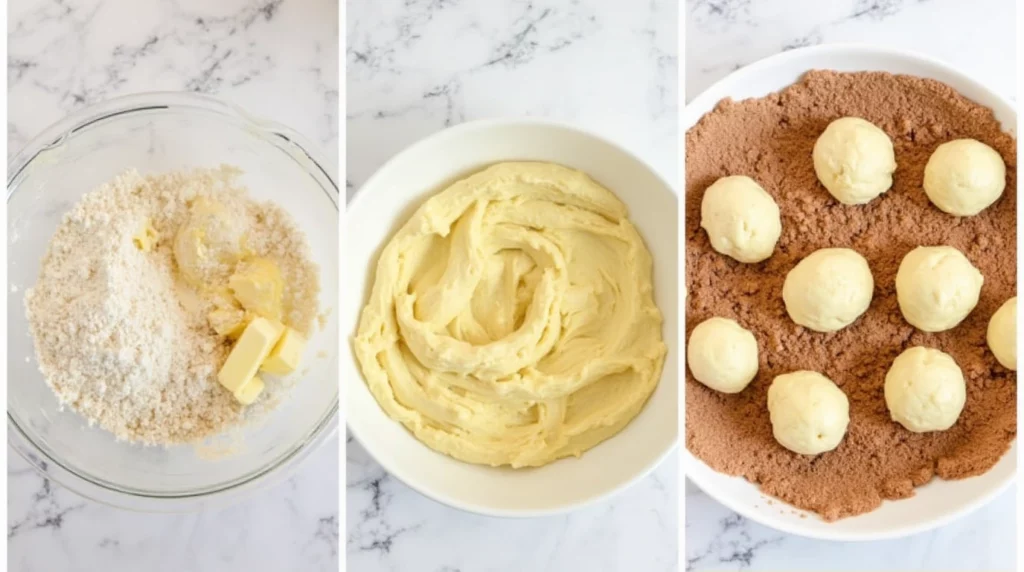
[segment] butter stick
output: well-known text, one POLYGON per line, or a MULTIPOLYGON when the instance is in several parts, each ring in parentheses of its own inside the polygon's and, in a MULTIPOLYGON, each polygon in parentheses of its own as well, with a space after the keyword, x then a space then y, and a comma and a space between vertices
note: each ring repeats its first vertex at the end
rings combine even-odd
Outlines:
POLYGON ((233 393, 237 391, 253 378, 261 365, 280 338, 284 330, 284 325, 261 317, 257 317, 250 322, 241 335, 218 374, 218 380, 226 388, 233 393))
POLYGON ((261 366, 260 370, 276 375, 282 376, 290 374, 297 369, 301 361, 306 342, 302 335, 291 328, 286 328, 276 345, 261 366))
POLYGON ((258 376, 253 376, 250 380, 237 390, 233 394, 237 401, 245 405, 249 405, 253 403, 263 391, 265 385, 262 379, 258 376))

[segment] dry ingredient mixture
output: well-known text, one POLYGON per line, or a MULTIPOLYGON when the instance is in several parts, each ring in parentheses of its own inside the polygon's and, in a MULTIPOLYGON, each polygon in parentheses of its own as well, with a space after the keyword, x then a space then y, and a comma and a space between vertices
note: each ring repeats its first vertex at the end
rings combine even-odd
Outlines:
POLYGON ((811 71, 792 87, 766 97, 737 102, 725 99, 686 134, 686 243, 687 331, 714 315, 735 319, 752 331, 761 350, 758 376, 745 391, 730 396, 709 389, 686 374, 686 439, 689 450, 716 470, 745 477, 767 493, 832 520, 873 510, 885 499, 904 498, 935 476, 951 480, 985 473, 1001 458, 1016 435, 1016 374, 1000 366, 985 344, 988 319, 1016 290, 1016 141, 1002 130, 991 110, 964 98, 948 86, 932 80, 881 73, 846 73, 811 71), (786 273, 807 254, 822 247, 849 247, 866 256, 875 279, 875 294, 868 311, 849 327, 829 335, 808 331, 788 318, 781 293, 786 273), (896 302, 895 275, 903 255, 916 246, 946 244, 960 249, 986 277, 979 303, 964 322, 947 332, 930 334, 918 331, 903 319, 896 302), (810 157, 816 140, 831 120, 845 116, 862 117, 883 129, 893 141, 898 165, 891 190, 866 205, 851 208, 838 202, 818 183, 810 157), (963 371, 969 396, 957 424, 945 432, 911 433, 890 419, 882 393, 886 371, 898 354, 914 344, 935 347, 952 355, 963 371), (817 456, 801 456, 786 450, 774 441, 765 397, 774 376, 800 369, 819 371, 837 383, 850 400, 850 423, 846 437, 835 451, 817 456), (780 206, 783 231, 774 255, 762 264, 742 264, 714 252, 699 224, 703 191, 719 177, 746 174, 761 184, 780 206), (1007 165, 1007 187, 1000 200, 977 216, 958 219, 933 207, 921 187, 925 164, 938 144, 958 138, 974 138, 995 148, 1007 165))
POLYGON ((281 322, 308 337, 316 318, 320 270, 311 260, 305 237, 288 213, 272 203, 252 201, 237 180, 241 171, 227 165, 214 169, 144 176, 132 169, 88 194, 63 218, 43 259, 38 283, 26 293, 25 302, 40 369, 61 403, 123 440, 163 445, 197 441, 264 412, 275 403, 278 384, 267 383, 267 391, 258 403, 245 408, 218 381, 217 376, 239 332, 228 332, 216 318, 245 320, 246 312, 233 301, 226 286, 236 267, 254 259, 273 261, 283 283, 281 322))

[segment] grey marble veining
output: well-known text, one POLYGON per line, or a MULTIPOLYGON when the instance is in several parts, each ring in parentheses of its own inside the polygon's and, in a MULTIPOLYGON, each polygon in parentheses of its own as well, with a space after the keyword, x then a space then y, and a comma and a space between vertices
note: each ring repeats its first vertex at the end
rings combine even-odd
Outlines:
POLYGON ((1009 0, 979 0, 968 7, 956 0, 846 0, 831 2, 796 0, 785 2, 752 2, 748 0, 688 0, 684 7, 686 14, 686 96, 687 102, 731 71, 780 51, 828 42, 856 42, 921 53, 946 61, 1012 98, 1017 95, 1012 62, 1006 60, 1015 53, 1013 3, 1009 0), (985 34, 953 33, 949 30, 983 30, 985 34))
MULTIPOLYGON (((349 196, 387 159, 424 136, 460 122, 489 117, 545 117, 578 124, 629 147, 672 181, 678 176, 677 3, 663 0, 628 3, 612 0, 577 2, 554 0, 475 2, 464 0, 352 0, 347 10, 347 185, 349 196)), ((528 519, 497 519, 464 513, 429 500, 388 475, 358 443, 349 438, 346 459, 346 552, 349 571, 410 570, 433 572, 518 571, 522 570, 665 571, 678 570, 678 456, 672 453, 653 474, 610 500, 563 516, 528 519)))
MULTIPOLYGON (((1013 3, 1008 0, 984 0, 968 5, 954 0, 871 0, 759 2, 748 0, 689 0, 685 3, 686 99, 692 99, 716 81, 747 64, 785 50, 831 42, 858 42, 924 53, 949 62, 1010 97, 1015 97, 1013 3), (947 34, 947 30, 986 30, 985 34, 947 34)), ((749 521, 716 502, 688 482, 686 491, 685 570, 806 570, 810 571, 923 570, 1011 570, 1016 568, 1015 488, 1008 491, 972 515, 937 530, 897 540, 863 543, 840 543, 807 539, 785 534, 749 521)))
POLYGON ((8 136, 12 152, 50 123, 77 108, 121 94, 163 90, 211 93, 225 96, 255 114, 277 120, 319 142, 328 154, 337 152, 338 122, 338 51, 337 4, 329 0, 227 0, 215 3, 196 0, 69 0, 61 3, 38 0, 11 1, 8 24, 9 117, 8 136))
POLYGON ((1015 512, 1016 490, 1012 488, 970 516, 935 530, 899 539, 861 543, 830 542, 803 538, 779 532, 751 521, 727 509, 688 483, 685 528, 686 544, 685 565, 687 570, 737 570, 848 571, 852 572, 900 570, 1016 570, 1016 551, 1014 547, 1017 531, 1015 512))
MULTIPOLYGON (((287 125, 314 141, 329 158, 338 154, 338 3, 331 0, 12 0, 8 5, 8 145, 11 156, 48 125, 77 109, 120 94, 162 90, 212 93, 255 114, 287 125)), ((253 570, 337 570, 339 561, 338 472, 339 441, 332 439, 306 461, 290 479, 270 489, 258 491, 237 505, 182 515, 130 513, 88 501, 39 475, 8 448, 8 565, 10 570, 52 572, 92 570, 210 571, 253 570)))
POLYGON ((448 125, 474 118, 500 116, 544 116, 585 124, 624 143, 659 154, 650 161, 675 177, 676 97, 676 17, 674 2, 647 2, 642 10, 630 9, 616 2, 513 1, 489 4, 450 1, 370 2, 364 0, 349 2, 346 56, 348 148, 346 160, 349 190, 356 188, 387 158, 415 140, 448 125))
POLYGON ((445 507, 416 493, 385 473, 356 442, 348 442, 346 487, 347 517, 346 553, 349 571, 408 570, 446 571, 505 570, 586 570, 611 571, 639 569, 657 571, 678 571, 678 521, 675 510, 678 476, 675 453, 652 475, 611 500, 562 516, 526 519, 500 519, 469 514, 445 507))

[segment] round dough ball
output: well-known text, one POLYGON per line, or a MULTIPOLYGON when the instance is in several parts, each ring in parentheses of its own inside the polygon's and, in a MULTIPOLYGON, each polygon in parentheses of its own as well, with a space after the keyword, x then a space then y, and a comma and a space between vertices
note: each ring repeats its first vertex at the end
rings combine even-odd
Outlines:
POLYGON ((844 437, 849 421, 849 402, 843 391, 824 375, 811 371, 798 371, 776 376, 768 390, 768 406, 775 439, 786 448, 799 454, 814 455, 836 448, 844 437))
POLYGON ((844 248, 824 248, 816 251, 803 259, 787 274, 783 288, 783 297, 787 312, 795 323, 819 332, 834 332, 850 324, 866 311, 872 299, 874 283, 867 261, 858 252, 844 248))
POLYGON ((904 257, 899 267, 896 278, 897 299, 901 312, 908 323, 925 332, 941 332, 955 327, 970 313, 977 304, 984 279, 982 275, 959 250, 948 246, 917 247, 904 257))
POLYGON ((989 206, 1002 195, 1006 182, 1006 169, 1002 157, 988 145, 972 139, 960 139, 944 143, 936 148, 925 167, 923 185, 925 191, 931 202, 942 211, 959 216, 972 216, 989 206))
POLYGON ((696 380, 712 389, 725 393, 737 393, 743 390, 756 375, 758 368, 758 346, 753 334, 731 319, 719 317, 712 317, 696 326, 689 337, 687 351, 687 363, 696 380))
POLYGON ((701 203, 701 227, 705 229, 713 248, 718 252, 745 263, 761 262, 771 256, 781 233, 781 221, 779 208, 772 197, 751 178, 744 176, 728 176, 719 179, 706 190, 701 203))
POLYGON ((819 180, 833 197, 847 205, 865 204, 888 190, 892 184, 892 176, 896 166, 893 144, 886 133, 868 121, 855 117, 844 117, 831 122, 816 141, 812 155, 815 172, 819 180))
POLYGON ((995 313, 990 320, 987 331, 987 342, 990 349, 1000 364, 1007 369, 1016 371, 1017 358, 1016 353, 1016 314, 1017 298, 1014 296, 1005 302, 995 313))
POLYGON ((962 371, 951 356, 939 350, 917 346, 907 349, 896 358, 885 377, 884 396, 892 419, 914 433, 945 430, 956 422, 966 402, 966 388, 962 371))

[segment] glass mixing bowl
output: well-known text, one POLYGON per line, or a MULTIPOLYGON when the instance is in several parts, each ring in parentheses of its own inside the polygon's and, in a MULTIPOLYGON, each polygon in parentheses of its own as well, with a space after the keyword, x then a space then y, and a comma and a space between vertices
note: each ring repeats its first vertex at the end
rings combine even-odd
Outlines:
POLYGON ((281 479, 303 459, 338 431, 338 326, 335 308, 338 291, 338 252, 339 192, 333 168, 296 132, 250 116, 238 108, 204 96, 174 93, 153 93, 118 98, 82 110, 48 128, 8 163, 8 440, 15 450, 45 476, 93 500, 126 508, 151 511, 191 510, 281 479), (147 447, 116 441, 109 432, 90 425, 70 408, 62 408, 39 372, 24 309, 23 293, 36 282, 42 257, 63 214, 71 209, 81 196, 130 167, 144 174, 225 164, 235 165, 244 171, 241 180, 256 200, 272 200, 290 212, 304 231, 321 274, 320 310, 328 311, 326 324, 311 336, 302 368, 309 368, 276 409, 254 424, 233 429, 200 446, 147 447))

